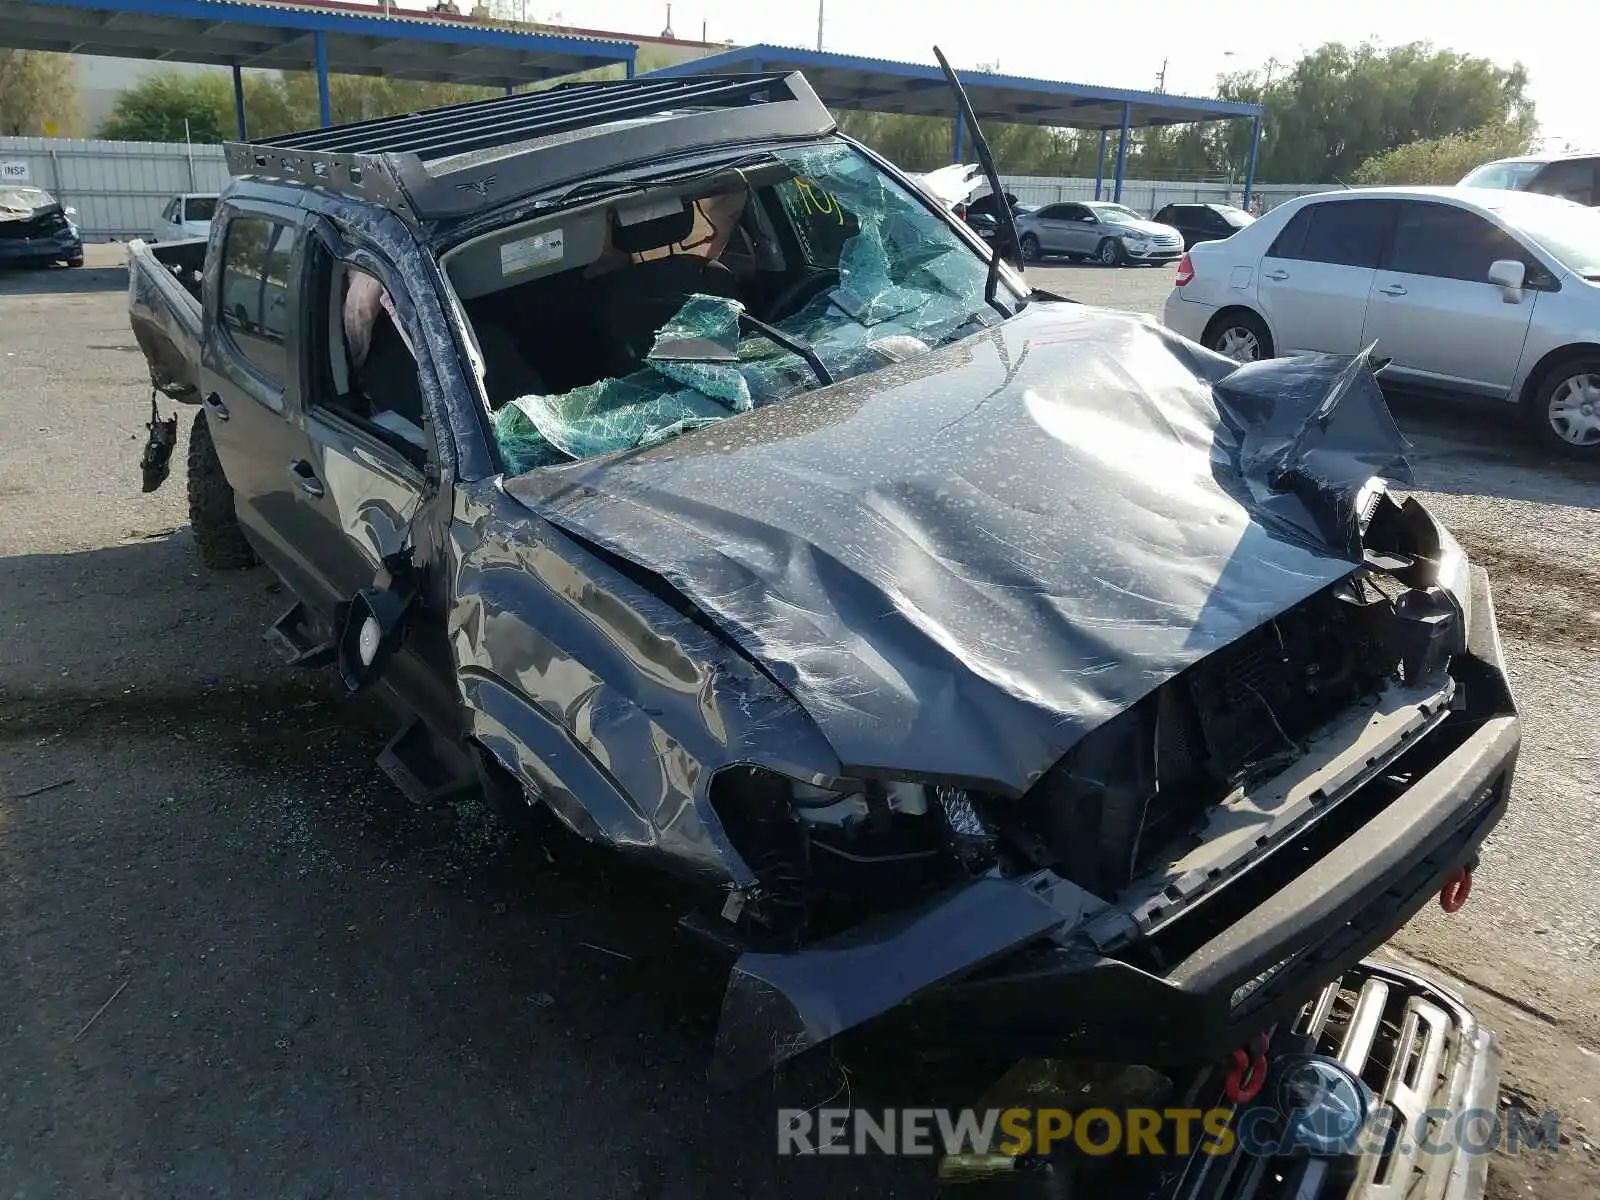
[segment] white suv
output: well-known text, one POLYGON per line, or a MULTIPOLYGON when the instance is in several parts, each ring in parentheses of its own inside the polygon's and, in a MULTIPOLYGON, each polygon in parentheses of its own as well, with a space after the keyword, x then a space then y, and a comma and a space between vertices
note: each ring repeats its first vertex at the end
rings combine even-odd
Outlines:
POLYGON ((1163 320, 1174 331, 1240 361, 1305 352, 1353 354, 1375 343, 1377 356, 1393 360, 1385 380, 1408 390, 1480 395, 1522 404, 1535 431, 1548 446, 1570 455, 1600 461, 1600 211, 1537 193, 1459 188, 1375 188, 1318 194, 1289 201, 1224 241, 1197 244, 1181 261, 1163 320))

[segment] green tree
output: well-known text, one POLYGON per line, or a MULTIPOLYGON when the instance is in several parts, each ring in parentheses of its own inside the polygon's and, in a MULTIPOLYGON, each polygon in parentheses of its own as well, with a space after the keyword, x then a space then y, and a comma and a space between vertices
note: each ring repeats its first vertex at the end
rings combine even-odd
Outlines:
POLYGON ((232 82, 222 75, 209 73, 199 74, 159 71, 143 77, 135 86, 118 94, 111 113, 101 126, 100 137, 134 141, 181 142, 188 138, 195 142, 217 142, 234 135, 232 82))
POLYGON ((1414 141, 1367 159, 1353 172, 1352 181, 1367 184, 1454 184, 1475 167, 1487 162, 1524 153, 1529 149, 1531 138, 1516 124, 1503 124, 1437 138, 1414 141))
MULTIPOLYGON (((1323 182, 1349 179, 1366 160, 1412 142, 1437 139, 1487 128, 1506 129, 1511 138, 1531 139, 1537 128, 1533 105, 1526 93, 1528 75, 1520 63, 1503 69, 1490 61, 1417 42, 1385 49, 1369 42, 1355 47, 1330 42, 1306 55, 1268 88, 1253 72, 1223 77, 1218 93, 1228 98, 1260 100, 1266 109, 1257 180, 1265 182, 1323 182)), ((1211 143, 1212 160, 1220 164, 1242 164, 1248 149, 1249 123, 1239 121, 1220 126, 1211 143)))
POLYGON ((0 134, 15 136, 67 135, 75 132, 79 121, 78 96, 75 65, 69 56, 18 50, 0 50, 0 134))

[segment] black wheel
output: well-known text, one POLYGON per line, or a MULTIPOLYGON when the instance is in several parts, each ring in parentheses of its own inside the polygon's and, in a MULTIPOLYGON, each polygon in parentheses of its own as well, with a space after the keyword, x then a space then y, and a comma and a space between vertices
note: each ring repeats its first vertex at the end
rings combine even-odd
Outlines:
POLYGON ((1042 250, 1038 238, 1032 233, 1023 234, 1020 240, 1020 248, 1025 262, 1038 262, 1042 256, 1042 250))
POLYGON ((1600 462, 1600 356, 1570 358, 1547 371, 1527 402, 1527 415, 1536 436, 1548 448, 1567 457, 1600 462))
POLYGON ((1105 238, 1099 245, 1096 252, 1096 257, 1102 265, 1113 266, 1121 265, 1126 259, 1120 240, 1113 238, 1105 238))
POLYGON ((212 569, 242 569, 256 565, 259 560, 240 529, 235 512, 233 491, 225 476, 210 434, 204 410, 197 413, 190 434, 187 463, 187 493, 190 521, 202 563, 212 569))
POLYGON ((67 267, 72 268, 80 268, 84 266, 84 259, 81 255, 77 257, 64 260, 67 267))
POLYGON ((1260 318, 1249 312, 1240 310, 1219 316, 1205 332, 1203 343, 1207 348, 1241 363, 1251 362, 1273 357, 1273 347, 1270 333, 1260 318))

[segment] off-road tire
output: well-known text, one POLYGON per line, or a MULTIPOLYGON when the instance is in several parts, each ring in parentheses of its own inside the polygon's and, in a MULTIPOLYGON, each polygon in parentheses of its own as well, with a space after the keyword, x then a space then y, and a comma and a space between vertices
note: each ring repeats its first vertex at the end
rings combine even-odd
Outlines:
POLYGON ((223 570, 245 569, 256 565, 259 560, 240 529, 235 512, 233 491, 225 476, 211 437, 205 411, 196 412, 189 439, 187 462, 187 496, 190 521, 201 562, 209 568, 223 570))

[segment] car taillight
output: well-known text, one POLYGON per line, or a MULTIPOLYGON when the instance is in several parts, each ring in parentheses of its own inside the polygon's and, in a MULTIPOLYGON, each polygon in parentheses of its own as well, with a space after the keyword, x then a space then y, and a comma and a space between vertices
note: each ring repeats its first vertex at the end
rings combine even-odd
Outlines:
POLYGON ((1194 270, 1188 253, 1184 253, 1178 262, 1175 281, 1176 286, 1182 287, 1191 281, 1194 276, 1194 270))

